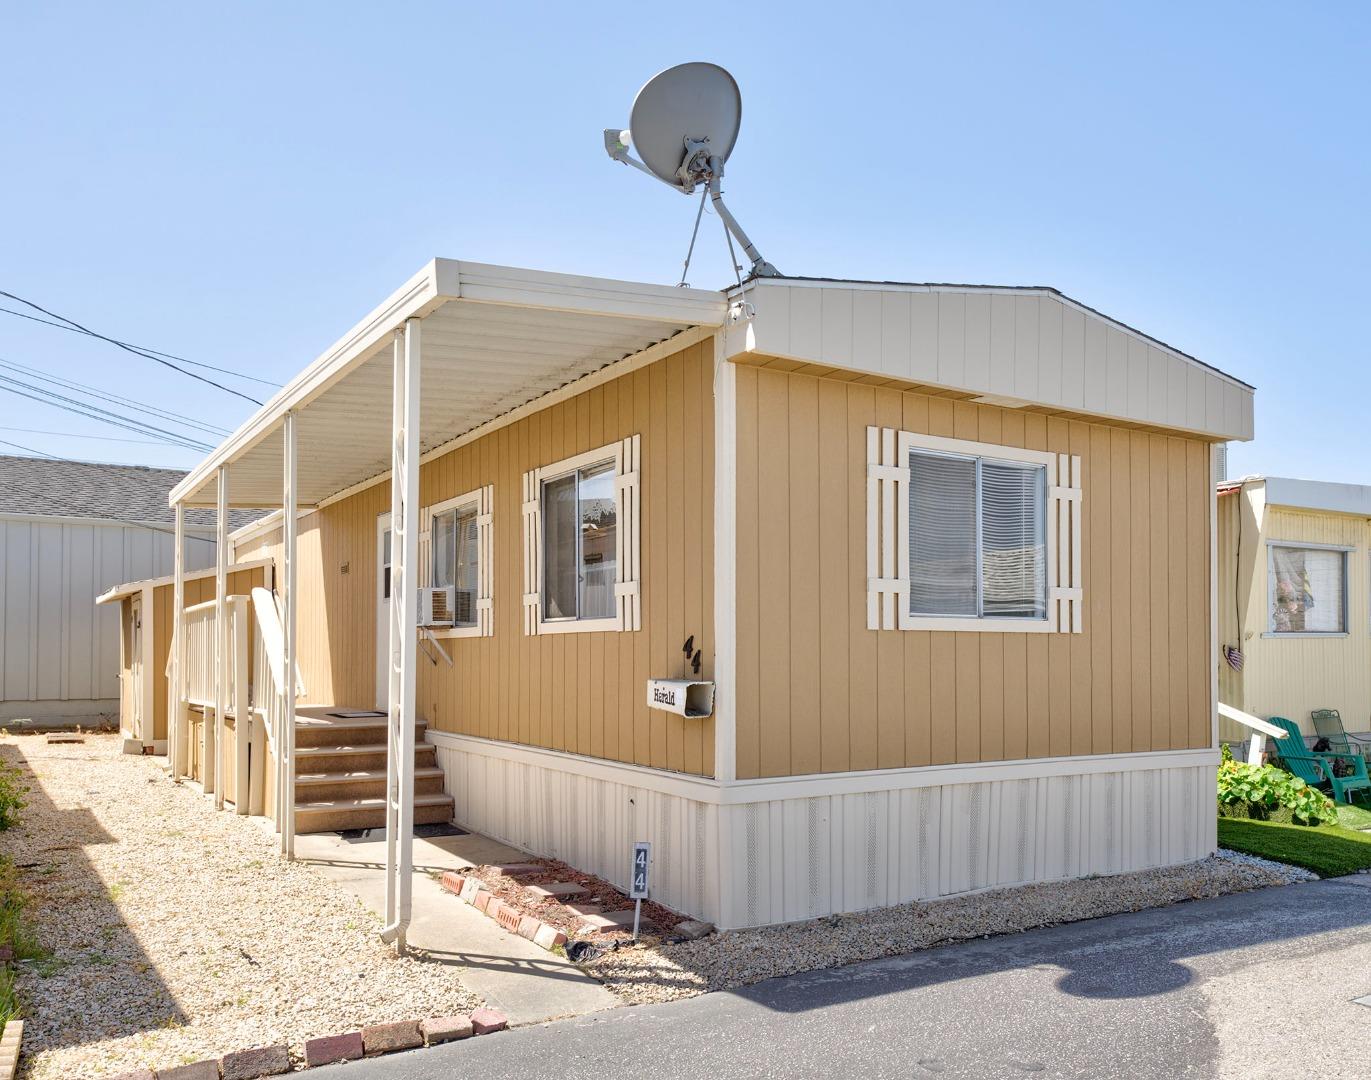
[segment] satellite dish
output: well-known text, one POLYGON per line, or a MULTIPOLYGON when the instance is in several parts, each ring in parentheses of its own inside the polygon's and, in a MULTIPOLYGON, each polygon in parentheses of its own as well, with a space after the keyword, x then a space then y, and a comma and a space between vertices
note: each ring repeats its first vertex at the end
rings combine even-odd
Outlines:
POLYGON ((725 69, 711 63, 693 62, 670 68, 651 79, 637 94, 630 115, 630 129, 637 154, 655 176, 689 194, 708 171, 708 157, 713 156, 725 163, 734 148, 741 121, 741 97, 735 80, 725 69), (686 161, 686 147, 696 148, 694 167, 686 161))
POLYGON ((780 276, 777 270, 763 258, 722 201, 721 182, 726 161, 734 149, 741 122, 741 96, 736 82, 727 70, 708 62, 691 62, 671 67, 653 77, 639 90, 631 109, 629 130, 605 129, 604 136, 606 150, 613 159, 637 168, 682 193, 691 195, 699 184, 705 184, 714 205, 730 234, 738 241, 753 262, 752 273, 759 276, 780 276), (630 144, 638 150, 641 161, 629 155, 630 144))

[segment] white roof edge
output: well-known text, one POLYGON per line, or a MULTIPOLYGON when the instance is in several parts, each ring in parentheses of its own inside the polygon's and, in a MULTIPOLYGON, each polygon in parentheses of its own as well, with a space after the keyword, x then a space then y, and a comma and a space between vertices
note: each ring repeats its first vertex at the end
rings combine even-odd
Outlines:
POLYGON ((1371 517, 1371 486, 1365 485, 1285 477, 1254 476, 1244 478, 1241 483, 1264 483, 1266 504, 1291 508, 1350 514, 1371 517))
MULTIPOLYGON (((95 604, 105 604, 131 595, 145 588, 165 586, 174 582, 174 575, 165 575, 157 578, 142 579, 117 585, 95 598, 95 604)), ((238 572, 271 566, 273 560, 266 558, 237 562, 228 567, 228 573, 238 572)), ((192 571, 187 571, 184 575, 184 581, 196 580, 215 575, 217 570, 213 567, 192 571)))
POLYGON ((427 315, 449 301, 458 300, 601 314, 626 318, 722 326, 728 302, 720 292, 434 258, 298 374, 183 478, 168 495, 169 506, 185 500, 211 480, 216 469, 264 439, 287 412, 306 405, 369 355, 391 331, 408 319, 427 315))
MULTIPOLYGON (((1250 395, 1255 394, 1255 388, 1234 376, 1077 300, 1049 286, 1001 286, 964 284, 845 281, 839 279, 753 278, 744 285, 744 291, 763 285, 809 288, 838 288, 855 291, 878 291, 932 293, 973 293, 1048 297, 1082 313, 1099 319, 1130 337, 1143 342, 1232 385, 1250 395)), ((730 297, 736 296, 740 290, 736 284, 725 290, 730 297)))

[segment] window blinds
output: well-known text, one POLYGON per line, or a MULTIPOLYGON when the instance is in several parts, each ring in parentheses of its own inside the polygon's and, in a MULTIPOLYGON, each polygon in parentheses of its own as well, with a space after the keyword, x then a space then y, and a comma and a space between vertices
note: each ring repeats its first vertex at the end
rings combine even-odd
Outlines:
POLYGON ((912 452, 909 457, 909 608, 915 614, 976 616, 978 612, 977 560, 977 459, 912 452))

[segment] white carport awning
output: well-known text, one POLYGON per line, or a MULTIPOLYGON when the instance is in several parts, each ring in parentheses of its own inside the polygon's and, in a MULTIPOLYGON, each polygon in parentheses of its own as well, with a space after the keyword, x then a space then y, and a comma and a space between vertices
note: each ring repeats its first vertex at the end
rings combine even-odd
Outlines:
POLYGON ((392 429, 392 332, 412 318, 422 318, 421 453, 459 437, 558 388, 691 329, 723 324, 726 297, 716 292, 541 272, 439 259, 430 264, 287 385, 173 489, 169 501, 190 506, 214 506, 217 467, 230 465, 232 506, 277 507, 282 502, 283 420, 289 410, 297 414, 298 503, 309 506, 390 469, 392 429))

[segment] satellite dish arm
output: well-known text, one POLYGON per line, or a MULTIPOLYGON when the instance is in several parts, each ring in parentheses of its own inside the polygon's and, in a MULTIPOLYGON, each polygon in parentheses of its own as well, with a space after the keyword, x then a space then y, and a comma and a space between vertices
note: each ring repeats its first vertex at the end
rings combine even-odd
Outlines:
POLYGON ((625 138, 627 133, 615 128, 604 129, 604 142, 607 153, 614 160, 633 167, 654 179, 678 190, 674 185, 660 177, 639 160, 631 156, 625 138))
POLYGON ((760 277, 778 277, 782 276, 774 266, 766 261, 723 202, 721 187, 722 161, 715 157, 710 159, 711 173, 709 181, 709 190, 712 203, 728 231, 738 242, 752 262, 751 274, 760 277))

